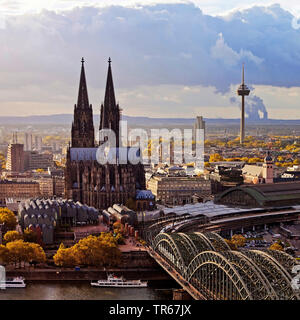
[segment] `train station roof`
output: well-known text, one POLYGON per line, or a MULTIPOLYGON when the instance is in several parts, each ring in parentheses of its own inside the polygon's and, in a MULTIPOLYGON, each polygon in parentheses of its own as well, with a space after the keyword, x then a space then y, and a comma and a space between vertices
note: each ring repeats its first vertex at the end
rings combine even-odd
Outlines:
POLYGON ((216 204, 225 204, 231 206, 246 207, 250 208, 251 207, 284 207, 289 206, 300 205, 300 182, 279 182, 281 183, 264 184, 248 185, 244 185, 236 187, 231 188, 216 196, 215 201, 216 204))

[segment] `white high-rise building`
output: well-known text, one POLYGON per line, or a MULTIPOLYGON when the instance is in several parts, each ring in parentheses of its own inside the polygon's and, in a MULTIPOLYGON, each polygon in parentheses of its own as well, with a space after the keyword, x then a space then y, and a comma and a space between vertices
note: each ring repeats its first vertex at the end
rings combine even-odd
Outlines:
POLYGON ((24 151, 32 151, 32 135, 31 133, 27 133, 27 131, 24 135, 24 151))
POLYGON ((203 135, 204 137, 204 141, 205 139, 205 121, 204 121, 202 116, 198 116, 197 115, 196 120, 194 124, 194 130, 193 135, 195 140, 196 134, 196 129, 203 129, 204 131, 203 135))
POLYGON ((39 152, 43 151, 42 150, 42 137, 37 135, 35 137, 35 150, 39 152))

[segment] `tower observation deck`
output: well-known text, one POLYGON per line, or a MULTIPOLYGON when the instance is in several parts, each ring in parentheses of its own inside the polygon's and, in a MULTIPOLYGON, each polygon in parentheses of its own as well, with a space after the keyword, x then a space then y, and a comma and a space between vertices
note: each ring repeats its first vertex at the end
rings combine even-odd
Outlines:
POLYGON ((242 144, 244 143, 245 133, 245 96, 248 96, 250 92, 250 90, 247 86, 244 81, 244 65, 243 63, 242 76, 242 84, 238 87, 237 94, 242 97, 241 119, 240 124, 240 143, 242 144))

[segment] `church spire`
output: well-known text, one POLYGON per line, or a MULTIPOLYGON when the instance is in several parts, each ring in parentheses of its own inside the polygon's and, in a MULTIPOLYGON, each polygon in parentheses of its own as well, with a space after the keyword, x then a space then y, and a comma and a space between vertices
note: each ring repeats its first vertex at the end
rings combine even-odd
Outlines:
POLYGON ((115 96, 114 89, 112 74, 111 65, 111 58, 109 58, 108 63, 108 70, 107 77, 105 94, 104 105, 106 107, 109 109, 114 109, 116 106, 115 96))
POLYGON ((81 148, 94 147, 95 142, 94 137, 93 114, 92 107, 89 103, 85 73, 84 64, 84 60, 82 57, 81 64, 81 72, 80 77, 78 97, 77 104, 74 109, 74 117, 72 127, 72 136, 71 145, 72 147, 81 148))
POLYGON ((89 102, 87 88, 85 73, 84 64, 84 58, 82 58, 81 63, 82 63, 81 70, 80 80, 79 87, 77 104, 77 108, 82 108, 82 109, 90 107, 89 106, 89 102))
MULTIPOLYGON (((104 104, 101 105, 100 126, 99 130, 104 129, 112 129, 116 136, 116 147, 119 147, 119 131, 120 111, 119 106, 120 105, 116 104, 114 88, 113 81, 111 65, 111 60, 109 57, 108 64, 108 69, 106 85, 104 101, 104 104)), ((100 140, 100 145, 102 142, 100 140)))

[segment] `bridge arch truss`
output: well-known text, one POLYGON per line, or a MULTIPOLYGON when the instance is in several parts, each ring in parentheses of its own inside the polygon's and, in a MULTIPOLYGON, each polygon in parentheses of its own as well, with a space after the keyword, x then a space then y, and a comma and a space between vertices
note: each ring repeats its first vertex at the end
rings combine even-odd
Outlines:
POLYGON ((217 234, 212 232, 208 233, 182 233, 159 233, 154 239, 152 243, 152 248, 167 261, 170 266, 178 271, 187 283, 208 300, 299 300, 299 294, 293 290, 291 285, 292 275, 291 270, 297 263, 295 259, 285 253, 269 250, 262 251, 256 250, 235 251, 231 250, 226 242, 217 234))

